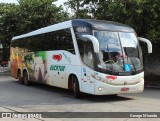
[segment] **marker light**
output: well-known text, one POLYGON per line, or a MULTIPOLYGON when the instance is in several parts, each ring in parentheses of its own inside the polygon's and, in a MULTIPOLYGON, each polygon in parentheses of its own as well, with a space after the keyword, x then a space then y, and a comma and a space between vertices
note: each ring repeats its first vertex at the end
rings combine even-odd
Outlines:
POLYGON ((102 88, 100 87, 97 89, 100 91, 102 91, 102 88))

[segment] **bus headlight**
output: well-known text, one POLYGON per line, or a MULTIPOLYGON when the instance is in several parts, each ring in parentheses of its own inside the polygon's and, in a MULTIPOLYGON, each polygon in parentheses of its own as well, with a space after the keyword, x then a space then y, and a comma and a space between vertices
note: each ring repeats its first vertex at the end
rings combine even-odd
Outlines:
POLYGON ((140 82, 143 81, 145 80, 143 79, 145 78, 141 77, 139 78, 140 82))
POLYGON ((102 91, 102 88, 100 87, 97 89, 100 91, 102 91))

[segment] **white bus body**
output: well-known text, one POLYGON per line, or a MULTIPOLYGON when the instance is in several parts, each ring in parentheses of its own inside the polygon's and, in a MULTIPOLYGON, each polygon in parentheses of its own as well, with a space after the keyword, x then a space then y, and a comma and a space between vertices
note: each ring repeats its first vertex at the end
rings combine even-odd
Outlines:
MULTIPOLYGON (((11 44, 11 74, 14 78, 18 78, 20 83, 23 83, 28 86, 30 81, 47 84, 49 85, 73 90, 75 97, 79 97, 82 92, 95 95, 107 95, 125 93, 138 93, 143 91, 144 87, 144 75, 143 68, 142 55, 138 40, 133 29, 125 25, 113 22, 96 20, 75 19, 53 25, 39 29, 35 31, 22 35, 13 38, 11 44)), ((143 41, 148 43, 149 52, 152 53, 152 45, 147 39, 139 38, 143 41)))

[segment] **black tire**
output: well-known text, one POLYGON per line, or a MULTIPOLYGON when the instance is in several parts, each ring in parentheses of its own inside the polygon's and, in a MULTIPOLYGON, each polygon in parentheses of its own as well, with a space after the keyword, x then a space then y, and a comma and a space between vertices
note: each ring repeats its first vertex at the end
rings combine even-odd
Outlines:
POLYGON ((73 84, 73 89, 74 97, 78 99, 79 98, 81 98, 81 93, 79 89, 79 85, 78 80, 76 77, 73 77, 73 81, 72 86, 73 84))
POLYGON ((18 75, 18 80, 19 84, 23 84, 23 78, 21 76, 21 72, 19 70, 18 75))
POLYGON ((111 95, 107 95, 112 98, 115 98, 119 95, 117 94, 113 94, 111 95))
POLYGON ((23 77, 23 81, 25 86, 29 86, 30 84, 29 80, 28 79, 28 75, 26 71, 25 70, 23 77))

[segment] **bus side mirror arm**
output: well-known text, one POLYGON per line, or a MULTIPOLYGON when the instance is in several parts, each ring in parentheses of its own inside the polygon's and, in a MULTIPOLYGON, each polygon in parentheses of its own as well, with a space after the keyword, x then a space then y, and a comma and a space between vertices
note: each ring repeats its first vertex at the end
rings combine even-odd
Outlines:
POLYGON ((138 37, 139 40, 143 42, 147 43, 148 51, 148 53, 152 53, 152 43, 147 39, 140 37, 138 37))
POLYGON ((94 51, 95 53, 99 53, 99 43, 97 39, 98 38, 93 37, 95 36, 89 35, 82 35, 82 37, 89 39, 93 44, 94 51))

